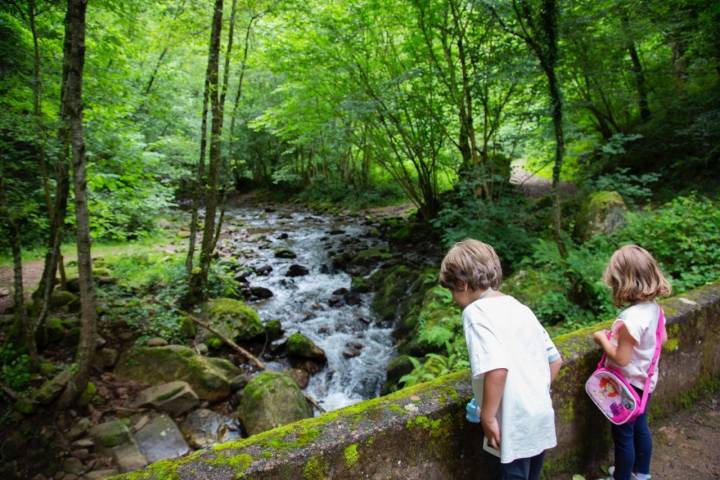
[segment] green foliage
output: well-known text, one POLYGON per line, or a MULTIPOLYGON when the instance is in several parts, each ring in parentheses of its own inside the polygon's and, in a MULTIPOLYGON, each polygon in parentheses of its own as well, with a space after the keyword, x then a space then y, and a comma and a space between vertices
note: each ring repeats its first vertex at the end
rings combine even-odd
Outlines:
POLYGON ((650 199, 652 195, 652 188, 656 182, 660 179, 660 174, 656 173, 648 173, 637 175, 631 174, 628 168, 619 167, 611 173, 602 175, 587 182, 587 188, 591 191, 616 191, 621 195, 627 204, 634 205, 644 202, 650 199))
POLYGON ((649 250, 661 264, 663 271, 671 277, 674 291, 679 293, 715 280, 719 277, 720 253, 720 206, 717 201, 692 195, 685 197, 678 197, 655 211, 642 212, 629 215, 629 225, 616 235, 621 242, 634 242, 649 250))
POLYGON ((422 363, 417 359, 413 357, 409 358, 414 367, 411 372, 401 377, 398 381, 405 387, 428 381, 440 376, 469 368, 468 353, 465 344, 464 337, 459 336, 454 343, 446 342, 446 354, 439 354, 431 353, 426 356, 422 363))
POLYGON ((507 270, 512 270, 512 266, 517 265, 521 259, 530 253, 535 233, 539 229, 538 218, 530 201, 522 195, 506 191, 496 199, 483 199, 475 193, 481 185, 482 181, 477 175, 470 174, 458 181, 454 195, 447 200, 437 217, 432 223, 433 227, 440 231, 446 248, 466 238, 474 238, 493 245, 507 270))
MULTIPOLYGON (((184 315, 174 307, 187 292, 187 275, 184 263, 184 256, 180 254, 170 255, 162 253, 124 254, 107 262, 118 282, 116 286, 106 286, 98 289, 98 297, 110 306, 108 315, 111 321, 126 321, 132 328, 141 333, 140 342, 152 337, 161 337, 172 343, 184 340, 188 330, 185 326, 184 315)), ((224 297, 237 295, 237 284, 232 277, 231 273, 220 264, 212 263, 210 272, 208 293, 210 297, 224 297)))
POLYGON ((611 301, 611 291, 601 282, 602 273, 614 250, 627 243, 636 243, 652 253, 672 284, 674 293, 680 293, 720 278, 717 267, 720 262, 720 212, 716 201, 695 196, 679 197, 658 209, 628 214, 628 224, 613 235, 597 235, 581 246, 566 241, 568 252, 567 262, 562 260, 553 241, 539 240, 534 247, 532 255, 523 262, 522 267, 535 273, 531 283, 545 286, 540 292, 530 284, 512 283, 511 292, 522 298, 546 325, 555 325, 554 331, 558 333, 574 329, 602 318, 608 318, 617 312, 611 301), (574 288, 568 278, 568 271, 576 281, 574 288), (532 293, 523 297, 523 292, 532 293))
POLYGON ((6 342, 0 349, 0 362, 1 368, 0 373, 3 383, 7 385, 14 390, 21 393, 27 391, 30 386, 31 375, 30 366, 30 357, 24 353, 21 354, 12 343, 6 342))

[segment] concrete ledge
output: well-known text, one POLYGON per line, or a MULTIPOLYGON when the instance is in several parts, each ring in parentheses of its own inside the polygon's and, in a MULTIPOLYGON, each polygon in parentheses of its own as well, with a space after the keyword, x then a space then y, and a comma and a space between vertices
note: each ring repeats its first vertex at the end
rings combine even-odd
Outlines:
MULTIPOLYGON (((178 460, 157 462, 144 470, 115 477, 124 480, 150 479, 227 480, 242 478, 265 479, 462 479, 493 479, 496 459, 481 450, 481 428, 464 420, 464 407, 471 395, 468 372, 459 372, 387 396, 374 399, 312 419, 308 419, 262 433, 244 440, 223 444, 178 460)), ((704 287, 663 302, 667 318, 669 340, 661 357, 659 386, 651 402, 651 415, 665 415, 692 403, 693 398, 702 392, 720 387, 720 284, 704 287)), ((609 446, 609 425, 584 394, 584 382, 599 360, 599 350, 591 340, 591 331, 609 325, 609 321, 556 338, 556 343, 566 361, 553 392, 559 446, 548 453, 545 472, 551 479, 556 474, 582 471, 607 453, 609 446)))

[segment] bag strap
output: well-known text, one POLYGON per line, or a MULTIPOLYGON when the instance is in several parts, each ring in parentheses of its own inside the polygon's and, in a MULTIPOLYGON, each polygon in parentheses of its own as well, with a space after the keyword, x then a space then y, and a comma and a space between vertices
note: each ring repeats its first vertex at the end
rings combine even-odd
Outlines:
MULTIPOLYGON (((656 332, 656 342, 655 351, 649 367, 647 376, 641 400, 640 411, 644 411, 649 394, 649 387, 661 352, 662 344, 662 333, 664 329, 665 319, 664 313, 661 306, 658 304, 658 320, 656 332)), ((607 355, 604 351, 597 368, 601 368, 605 367, 606 357, 607 355)), ((610 336, 610 332, 608 332, 608 339, 610 336)))
POLYGON ((655 351, 648 372, 641 400, 640 411, 644 412, 648 397, 649 397, 649 388, 660 354, 662 347, 662 333, 664 329, 665 319, 664 313, 661 306, 658 303, 658 323, 656 333, 656 342, 655 351))

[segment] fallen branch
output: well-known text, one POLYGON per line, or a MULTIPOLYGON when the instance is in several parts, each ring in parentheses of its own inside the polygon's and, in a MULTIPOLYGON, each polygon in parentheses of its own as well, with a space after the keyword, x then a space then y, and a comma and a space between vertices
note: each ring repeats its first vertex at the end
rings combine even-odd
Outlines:
POLYGON ((212 333, 219 338, 226 344, 238 352, 253 363, 260 369, 264 370, 266 367, 264 363, 249 352, 221 333, 216 329, 193 315, 186 312, 181 312, 184 314, 194 322, 212 333))
MULTIPOLYGON (((238 352, 257 366, 260 370, 265 370, 266 366, 263 362, 246 350, 238 345, 231 339, 222 334, 213 327, 189 312, 183 310, 160 301, 156 300, 168 308, 174 309, 191 319, 195 323, 209 331, 215 335, 226 344, 238 352)), ((318 402, 304 392, 301 392, 307 401, 314 407, 321 412, 325 412, 326 410, 320 406, 318 402)))

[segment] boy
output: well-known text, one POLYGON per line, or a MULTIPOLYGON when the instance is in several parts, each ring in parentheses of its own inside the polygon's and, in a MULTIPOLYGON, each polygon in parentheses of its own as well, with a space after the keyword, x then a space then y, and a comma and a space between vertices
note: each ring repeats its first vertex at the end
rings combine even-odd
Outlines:
POLYGON ((440 275, 440 284, 451 290, 454 302, 463 308, 463 324, 470 359, 474 397, 480 402, 481 424, 489 445, 500 451, 500 479, 536 480, 540 478, 545 450, 556 446, 554 415, 550 395, 550 384, 559 371, 562 361, 547 333, 530 309, 512 297, 496 291, 503 279, 499 258, 491 246, 469 238, 452 247, 442 261, 440 275))

